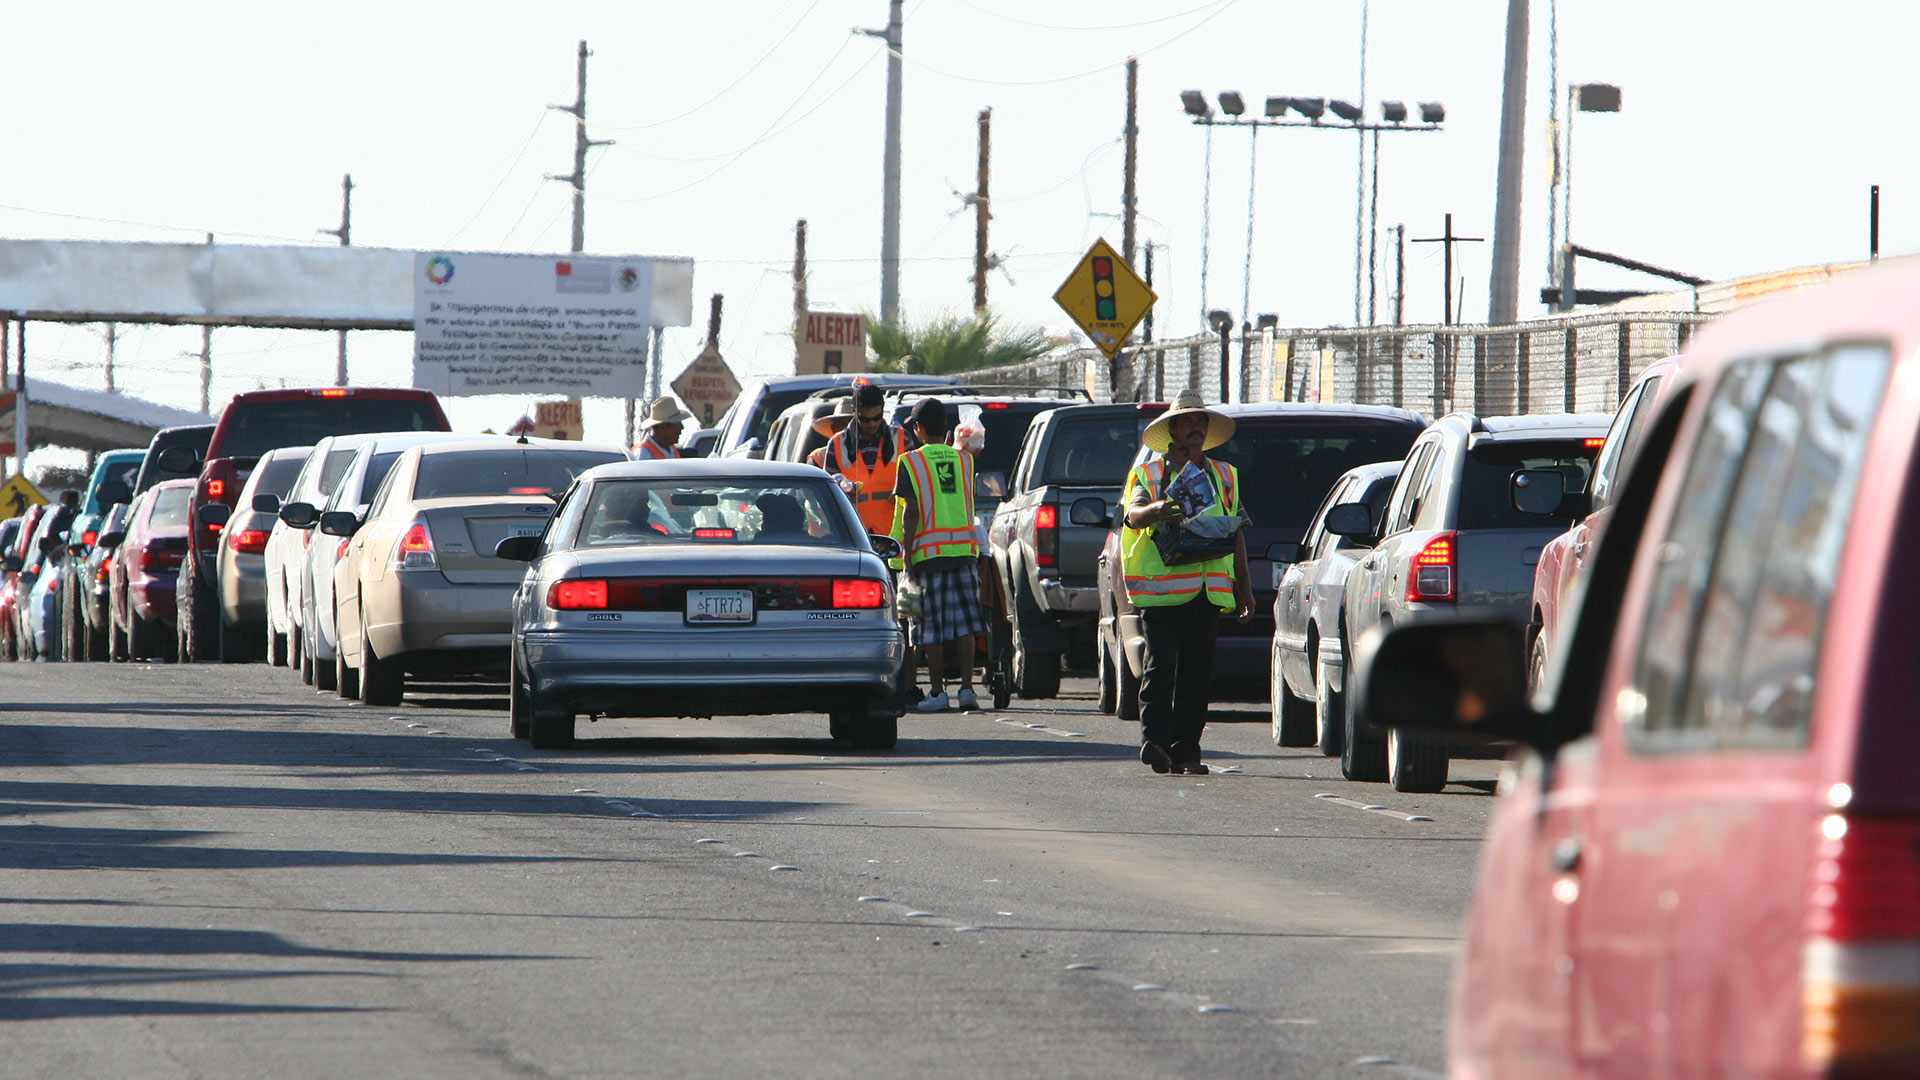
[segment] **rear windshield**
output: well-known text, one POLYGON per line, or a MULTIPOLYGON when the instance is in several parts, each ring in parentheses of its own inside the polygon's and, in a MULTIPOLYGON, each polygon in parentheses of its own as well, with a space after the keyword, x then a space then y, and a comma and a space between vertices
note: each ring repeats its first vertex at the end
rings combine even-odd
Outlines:
MULTIPOLYGON (((774 421, 789 408, 810 396, 814 391, 810 389, 802 390, 766 391, 760 400, 757 411, 750 419, 748 428, 742 434, 741 442, 756 438, 760 439, 764 448, 767 435, 774 421)), ((712 426, 713 420, 703 421, 704 426, 712 426)))
POLYGON ((175 445, 188 445, 204 456, 213 432, 213 425, 198 425, 181 429, 165 429, 156 436, 138 472, 134 494, 138 495, 164 480, 197 477, 199 470, 198 466, 184 472, 177 472, 163 468, 157 460, 158 452, 175 445))
POLYGON ((1511 499, 1511 476, 1516 470, 1557 469, 1567 474, 1567 492, 1585 491, 1591 476, 1594 450, 1586 448, 1582 439, 1482 445, 1469 452, 1463 470, 1456 527, 1461 529, 1538 528, 1555 519, 1514 510, 1511 499))
POLYGON ((284 498, 290 491, 307 459, 305 455, 284 457, 273 459, 256 471, 260 474, 254 485, 254 493, 259 494, 271 494, 284 498))
POLYGON ((148 523, 150 528, 173 527, 185 527, 188 523, 188 513, 189 497, 192 491, 190 487, 183 486, 174 488, 162 488, 155 491, 148 523))
POLYGON ((136 481, 142 462, 139 458, 120 463, 106 466, 99 484, 95 485, 91 500, 85 511, 90 514, 100 514, 109 508, 100 503, 101 488, 116 482, 125 487, 130 494, 136 481))
POLYGON ((1229 443, 1208 452, 1206 456, 1231 463, 1238 469, 1243 509, 1256 526, 1280 528, 1294 534, 1304 533, 1316 508, 1344 472, 1359 465, 1403 459, 1422 428, 1411 422, 1356 421, 1341 423, 1241 423, 1229 443))
POLYGON ((582 546, 612 546, 636 544, 794 544, 848 547, 854 546, 841 511, 825 481, 767 482, 727 479, 710 482, 619 480, 595 484, 585 518, 582 546))
POLYGON ((422 456, 412 495, 416 499, 502 495, 546 495, 564 491, 579 474, 599 465, 626 460, 624 456, 606 452, 542 450, 491 450, 429 454, 422 456))
POLYGON ((327 436, 392 431, 441 431, 447 429, 432 401, 424 398, 389 399, 358 397, 329 398, 315 396, 292 400, 256 401, 234 405, 225 420, 218 457, 258 457, 273 449, 316 443, 327 436))
POLYGON ((331 449, 322 465, 319 480, 319 496, 324 497, 331 494, 349 466, 356 451, 354 448, 331 449))
POLYGON ((1069 420, 1057 418, 1049 441, 1050 449, 1039 482, 1045 484, 1117 486, 1123 482, 1140 444, 1140 434, 1148 417, 1138 413, 1130 415, 1069 420))

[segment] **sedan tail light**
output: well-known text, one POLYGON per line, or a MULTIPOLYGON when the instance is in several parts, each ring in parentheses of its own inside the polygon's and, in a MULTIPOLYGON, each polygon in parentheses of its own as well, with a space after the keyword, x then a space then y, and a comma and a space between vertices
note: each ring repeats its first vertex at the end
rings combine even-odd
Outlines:
POLYGON ((886 599, 886 583, 873 579, 835 579, 832 584, 833 608, 874 609, 884 606, 886 599))
POLYGON ((438 568, 433 538, 424 518, 416 518, 395 547, 390 562, 390 568, 396 570, 429 570, 438 568))
POLYGON ((270 534, 263 530, 248 529, 228 534, 227 543, 234 551, 244 554, 263 554, 270 534))
POLYGON ((180 567, 183 560, 183 552, 153 545, 148 545, 141 550, 138 562, 139 568, 143 570, 160 570, 180 567))
POLYGON ((98 536, 97 530, 90 529, 83 531, 81 539, 81 543, 90 547, 96 543, 98 536))
POLYGON ((684 611, 688 589, 730 588, 752 591, 756 612, 836 609, 875 610, 887 607, 891 601, 889 583, 873 578, 593 578, 560 580, 550 585, 546 595, 547 607, 560 610, 684 611))
POLYGON ((1453 532, 1444 532, 1435 536, 1414 556, 1408 569, 1406 600, 1411 602, 1454 601, 1455 595, 1457 534, 1453 532))
POLYGON ((1855 1075, 1847 1066, 1859 1067, 1861 1075, 1912 1076, 1920 1066, 1920 920, 1920 819, 1835 815, 1825 816, 1818 824, 1802 965, 1802 1050, 1805 1063, 1814 1070, 1855 1075))
POLYGON ((1035 546, 1036 562, 1039 567, 1053 567, 1057 565, 1058 542, 1058 508, 1050 504, 1043 504, 1035 509, 1035 546))
POLYGON ((549 606, 558 610, 605 609, 608 605, 608 581, 604 579, 580 579, 555 582, 549 589, 548 602, 549 606))

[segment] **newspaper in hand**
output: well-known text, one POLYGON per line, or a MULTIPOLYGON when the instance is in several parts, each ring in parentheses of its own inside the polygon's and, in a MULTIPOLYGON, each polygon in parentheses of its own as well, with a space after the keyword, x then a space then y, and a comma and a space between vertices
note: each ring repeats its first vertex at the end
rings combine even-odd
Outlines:
POLYGON ((1178 503, 1185 517, 1190 518, 1197 517, 1213 505, 1215 501, 1215 493, 1207 474, 1190 461, 1166 487, 1165 497, 1178 503))

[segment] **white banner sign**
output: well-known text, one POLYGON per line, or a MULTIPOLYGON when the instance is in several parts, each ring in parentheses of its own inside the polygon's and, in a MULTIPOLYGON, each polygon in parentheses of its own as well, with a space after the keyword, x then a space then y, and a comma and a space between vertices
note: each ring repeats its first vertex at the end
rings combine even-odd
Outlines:
POLYGON ((650 326, 661 321, 653 317, 655 261, 649 258, 421 252, 415 256, 414 385, 444 396, 503 394, 644 397, 650 326))

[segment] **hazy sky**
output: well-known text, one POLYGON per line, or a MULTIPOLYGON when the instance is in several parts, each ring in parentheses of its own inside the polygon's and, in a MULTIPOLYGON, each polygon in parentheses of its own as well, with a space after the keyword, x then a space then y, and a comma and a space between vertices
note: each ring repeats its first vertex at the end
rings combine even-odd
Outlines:
MULTIPOLYGON (((743 377, 787 368, 794 219, 808 218, 814 307, 847 310, 877 308, 885 56, 881 42, 848 31, 885 24, 887 0, 708 0, 691 3, 264 3, 14 4, 1 71, 0 236, 334 244, 342 172, 354 174, 354 242, 400 248, 563 252, 569 244, 570 191, 542 175, 571 171, 572 119, 545 106, 573 100, 576 42, 590 42, 589 134, 615 143, 590 153, 585 245, 590 252, 687 255, 695 259, 696 326, 667 335, 669 378, 697 352, 709 294, 726 294, 722 352, 743 377)), ((1119 243, 1125 60, 1140 55, 1140 236, 1157 244, 1158 336, 1194 333, 1207 306, 1243 313, 1250 144, 1247 129, 1214 130, 1209 295, 1199 296, 1206 141, 1180 110, 1179 90, 1353 98, 1360 92, 1361 0, 907 0, 902 304, 911 317, 969 306, 973 227, 954 192, 973 188, 977 110, 993 107, 992 247, 1006 258, 989 283, 992 306, 1015 322, 1066 328, 1050 296, 1093 238, 1119 243)), ((1573 154, 1575 241, 1712 279, 1865 255, 1868 185, 1883 185, 1883 252, 1920 248, 1920 151, 1902 115, 1919 15, 1901 0, 1833 0, 1814 7, 1699 0, 1559 0, 1559 80, 1619 83, 1622 112, 1579 116, 1573 154)), ((1506 0, 1370 0, 1365 98, 1443 101, 1446 131, 1381 138, 1379 311, 1390 319, 1395 222, 1412 238, 1437 235, 1449 211, 1460 234, 1491 237, 1506 0)), ((1260 135, 1250 307, 1294 326, 1348 323, 1354 309, 1355 137, 1349 133, 1268 129, 1260 135)), ((328 382, 335 348, 330 333, 218 330, 214 401, 240 389, 328 382)), ((1536 314, 1547 263, 1545 138, 1550 3, 1533 0, 1521 313, 1536 314)), ((197 330, 122 327, 117 379, 124 392, 191 407, 197 396, 197 330)), ((35 375, 100 388, 105 343, 98 327, 35 325, 28 358, 35 375)), ((396 384, 409 380, 409 334, 365 332, 352 335, 353 381, 396 384)), ((1442 303, 1439 245, 1407 245, 1407 320, 1437 321, 1442 303)), ((1485 317, 1489 244, 1458 248, 1467 319, 1485 317)), ((461 428, 508 425, 526 402, 494 398, 449 402, 461 428)), ((619 405, 596 401, 588 411, 589 437, 619 438, 619 405)), ((1652 278, 1582 268, 1584 286, 1661 287, 1652 278)))

